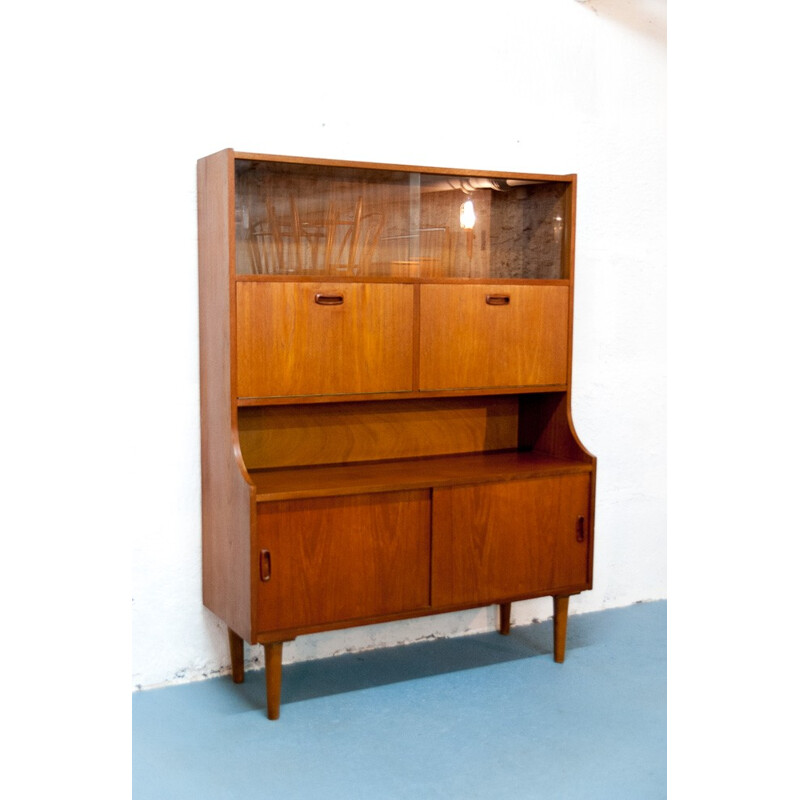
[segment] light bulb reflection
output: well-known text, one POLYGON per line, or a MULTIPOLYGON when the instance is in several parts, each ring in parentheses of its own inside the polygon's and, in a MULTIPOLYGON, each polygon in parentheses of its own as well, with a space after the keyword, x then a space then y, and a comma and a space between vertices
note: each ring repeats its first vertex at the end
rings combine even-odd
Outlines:
POLYGON ((460 207, 460 225, 462 229, 471 230, 473 229, 476 221, 476 217, 473 202, 469 197, 460 207))

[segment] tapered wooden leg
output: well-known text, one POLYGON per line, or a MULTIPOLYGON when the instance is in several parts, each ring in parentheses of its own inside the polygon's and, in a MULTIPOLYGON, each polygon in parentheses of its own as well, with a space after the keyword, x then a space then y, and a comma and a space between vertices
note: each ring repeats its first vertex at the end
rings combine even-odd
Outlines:
POLYGON ((244 680, 244 643, 242 638, 229 628, 228 631, 232 670, 232 678, 234 683, 242 683, 244 680))
POLYGON ((510 632, 511 618, 511 603, 501 603, 499 607, 500 611, 499 633, 507 636, 510 632))
POLYGON ((282 669, 282 642, 264 643, 265 653, 266 671, 267 716, 271 720, 278 720, 280 713, 282 669))
POLYGON ((554 634, 554 660, 559 663, 563 663, 565 655, 569 595, 553 597, 554 613, 554 620, 553 624, 554 634))

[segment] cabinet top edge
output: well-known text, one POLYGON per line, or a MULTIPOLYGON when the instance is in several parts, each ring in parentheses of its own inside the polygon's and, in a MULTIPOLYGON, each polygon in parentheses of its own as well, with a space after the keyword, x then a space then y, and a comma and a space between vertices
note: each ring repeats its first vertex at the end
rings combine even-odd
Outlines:
POLYGON ((299 274, 295 273, 262 275, 238 274, 234 276, 235 283, 301 283, 334 284, 361 283, 374 284, 383 283, 416 285, 429 284, 445 284, 491 286, 560 286, 569 287, 572 282, 566 278, 511 278, 489 277, 433 277, 411 276, 361 275, 354 276, 320 272, 308 274, 299 274))
POLYGON ((231 154, 234 160, 247 160, 315 166, 325 166, 397 171, 441 175, 450 175, 482 177, 497 177, 554 182, 574 183, 577 178, 576 174, 525 173, 521 172, 456 168, 355 161, 347 160, 242 152, 229 149, 221 152, 231 154))

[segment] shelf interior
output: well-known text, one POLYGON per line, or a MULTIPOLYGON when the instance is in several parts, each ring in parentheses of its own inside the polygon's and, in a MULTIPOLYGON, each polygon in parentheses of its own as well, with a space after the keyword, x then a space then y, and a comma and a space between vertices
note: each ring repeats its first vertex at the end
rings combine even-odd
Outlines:
POLYGON ((520 479, 539 475, 589 471, 592 459, 574 441, 566 415, 566 393, 555 392, 524 395, 499 395, 421 400, 392 400, 331 403, 318 406, 288 405, 245 407, 238 410, 240 449, 259 501, 431 488, 439 486, 520 479))

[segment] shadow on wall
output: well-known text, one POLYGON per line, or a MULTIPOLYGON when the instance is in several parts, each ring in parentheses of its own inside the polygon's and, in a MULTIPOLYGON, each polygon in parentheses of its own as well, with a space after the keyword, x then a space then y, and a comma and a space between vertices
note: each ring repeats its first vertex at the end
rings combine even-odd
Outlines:
POLYGON ((628 28, 631 32, 642 36, 646 36, 658 42, 666 44, 667 15, 667 0, 575 0, 580 4, 589 9, 599 16, 621 26, 628 28))

